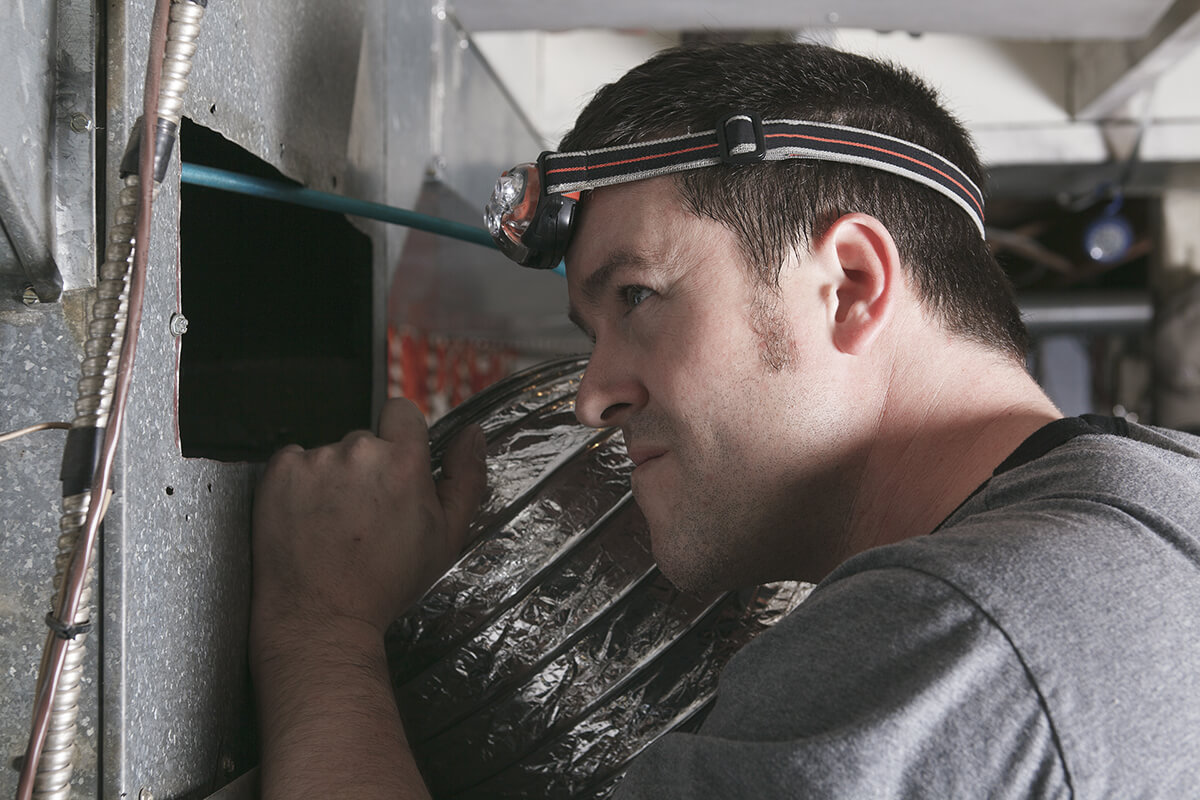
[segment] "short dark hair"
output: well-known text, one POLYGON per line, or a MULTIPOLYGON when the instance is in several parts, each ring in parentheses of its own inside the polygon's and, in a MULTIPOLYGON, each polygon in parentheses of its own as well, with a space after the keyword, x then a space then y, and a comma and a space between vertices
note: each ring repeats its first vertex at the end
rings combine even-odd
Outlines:
MULTIPOLYGON (((949 159, 982 188, 984 172, 967 131, 939 102, 933 89, 904 68, 814 43, 687 45, 661 52, 596 93, 560 144, 560 151, 587 150, 712 129, 719 117, 748 110, 766 119, 802 119, 862 128, 910 141, 949 159)), ((878 218, 890 231, 919 296, 951 332, 1023 359, 1028 341, 1010 283, 968 215, 946 197, 913 181, 870 167, 799 159, 744 165, 721 165, 679 173, 674 177, 684 206, 697 215, 721 222, 738 236, 745 259, 763 286, 777 287, 780 267, 791 248, 806 248, 843 214, 859 211, 878 218)))

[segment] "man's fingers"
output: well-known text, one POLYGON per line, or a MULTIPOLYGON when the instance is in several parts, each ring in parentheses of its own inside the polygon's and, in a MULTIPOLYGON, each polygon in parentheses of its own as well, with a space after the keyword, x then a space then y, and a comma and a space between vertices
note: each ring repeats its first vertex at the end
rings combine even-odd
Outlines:
POLYGON ((424 417, 415 404, 404 398, 393 398, 386 402, 380 415, 379 438, 392 443, 413 445, 423 447, 428 456, 428 428, 424 417))
POLYGON ((465 544, 466 529, 482 501, 486 489, 487 479, 485 458, 486 446, 482 429, 476 425, 472 425, 463 430, 448 447, 442 459, 442 477, 437 486, 437 493, 446 516, 448 535, 452 537, 458 550, 465 544))

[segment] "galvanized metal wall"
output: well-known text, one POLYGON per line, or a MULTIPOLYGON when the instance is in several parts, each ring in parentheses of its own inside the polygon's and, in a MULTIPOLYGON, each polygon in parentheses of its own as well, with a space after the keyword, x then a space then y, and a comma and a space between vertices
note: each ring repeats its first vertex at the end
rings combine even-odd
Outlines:
MULTIPOLYGON (((79 797, 200 797, 253 766, 252 701, 245 662, 249 581, 249 518, 258 466, 182 458, 176 424, 177 363, 187 338, 172 334, 169 320, 189 304, 179 291, 179 165, 176 159, 157 199, 141 340, 125 431, 101 551, 101 631, 89 641, 88 697, 82 720, 76 781, 79 797)), ((540 143, 446 12, 422 2, 265 0, 257 3, 213 2, 205 18, 184 115, 219 132, 308 186, 410 208, 429 179, 481 206, 498 170, 537 154, 540 143)), ((0 12, 0 50, 17 60, 0 83, 0 107, 19 110, 0 117, 0 149, 19 195, 39 225, 34 236, 52 252, 57 272, 34 277, 70 289, 62 302, 25 306, 19 299, 32 278, 5 236, 0 238, 0 430, 48 419, 71 419, 86 301, 96 266, 95 194, 116 197, 115 174, 96 175, 95 150, 116 165, 138 112, 151 6, 146 0, 95 7, 81 0, 27 0, 0 12), (108 46, 103 59, 107 104, 98 115, 93 107, 93 54, 102 28, 108 46)), ((0 737, 8 760, 23 750, 49 600, 60 491, 57 475, 63 435, 52 431, 0 446, 0 609, 0 737)), ((405 230, 364 223, 375 250, 376 406, 383 400, 385 305, 406 244, 405 230)), ((542 277, 541 292, 561 308, 560 284, 542 277)), ((16 772, 0 771, 0 795, 15 791, 16 772)), ((499 291, 527 298, 528 292, 503 280, 499 291)), ((478 257, 499 266, 501 258, 480 248, 478 257)), ((231 285, 230 292, 262 290, 231 285)))
MULTIPOLYGON (((77 0, 30 0, 0 5, 0 51, 3 55, 0 85, 0 430, 11 430, 42 422, 71 420, 90 286, 94 284, 96 191, 94 178, 96 18, 90 2, 77 0)), ((0 795, 14 795, 18 777, 12 760, 24 752, 29 730, 35 678, 47 629, 42 619, 50 607, 61 492, 58 475, 65 432, 46 431, 0 445, 0 698, 0 756, 0 795)), ((93 636, 85 667, 80 727, 85 732, 73 781, 83 796, 96 795, 96 746, 99 732, 97 639, 93 636)))

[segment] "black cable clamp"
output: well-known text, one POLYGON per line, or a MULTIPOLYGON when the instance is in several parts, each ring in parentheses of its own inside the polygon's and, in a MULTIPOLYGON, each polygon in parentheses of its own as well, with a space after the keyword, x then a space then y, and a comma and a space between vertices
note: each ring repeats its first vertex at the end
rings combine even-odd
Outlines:
POLYGON ((73 640, 79 635, 88 633, 94 627, 91 621, 74 625, 67 625, 55 617, 53 612, 48 612, 45 618, 46 623, 54 633, 56 637, 67 640, 73 640))
POLYGON ((63 484, 63 497, 71 497, 91 490, 94 477, 98 468, 105 435, 105 427, 73 427, 68 433, 64 449, 60 477, 63 484))

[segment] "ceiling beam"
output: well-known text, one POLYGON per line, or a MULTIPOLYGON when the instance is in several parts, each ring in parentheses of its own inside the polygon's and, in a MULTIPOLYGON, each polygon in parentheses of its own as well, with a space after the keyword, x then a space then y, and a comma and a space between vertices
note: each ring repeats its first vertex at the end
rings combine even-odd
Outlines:
POLYGON ((1071 111, 1076 120, 1095 121, 1110 118, 1122 112, 1127 102, 1139 92, 1148 87, 1164 72, 1200 44, 1200 0, 1177 0, 1145 37, 1129 41, 1079 42, 1072 46, 1071 111))
POLYGON ((1145 36, 1170 5, 1171 0, 916 0, 712 0, 607 0, 601 3, 573 0, 447 0, 448 7, 469 31, 530 30, 556 31, 583 28, 643 29, 665 31, 696 30, 793 30, 817 27, 841 27, 971 35, 1031 40, 1130 40, 1145 36))

